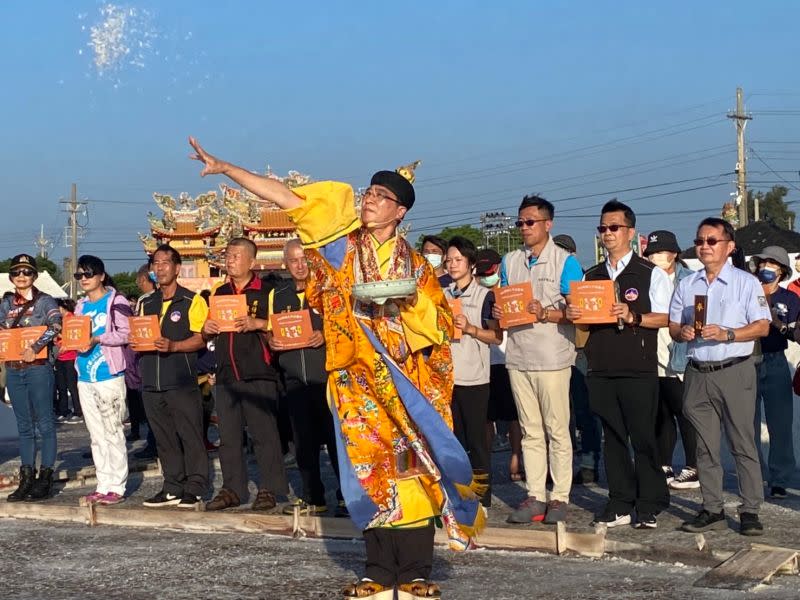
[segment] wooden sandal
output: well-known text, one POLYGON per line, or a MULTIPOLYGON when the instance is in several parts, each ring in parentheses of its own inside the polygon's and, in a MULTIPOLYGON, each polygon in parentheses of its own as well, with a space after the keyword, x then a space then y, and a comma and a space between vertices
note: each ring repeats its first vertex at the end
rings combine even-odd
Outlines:
POLYGON ((400 584, 397 590, 398 596, 398 600, 417 600, 421 599, 432 600, 441 600, 441 590, 437 584, 421 580, 400 584))
POLYGON ((363 600, 393 600, 394 596, 394 588, 384 586, 376 582, 367 579, 363 579, 348 585, 343 589, 343 595, 346 600, 354 598, 359 598, 363 600))

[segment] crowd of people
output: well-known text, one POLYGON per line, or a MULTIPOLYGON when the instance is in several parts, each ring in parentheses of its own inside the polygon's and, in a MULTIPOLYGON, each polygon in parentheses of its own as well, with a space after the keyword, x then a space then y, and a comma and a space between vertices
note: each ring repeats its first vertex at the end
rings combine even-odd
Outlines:
POLYGON ((523 485, 527 496, 507 517, 510 524, 566 522, 572 487, 599 481, 603 462, 609 500, 593 523, 651 529, 670 502, 670 490, 701 489, 702 511, 681 527, 691 533, 727 527, 722 498, 721 433, 724 428, 735 463, 741 492, 740 533, 753 536, 764 532, 758 515, 766 481, 772 498, 783 499, 795 468, 792 439, 792 379, 784 351, 797 334, 800 290, 780 286, 793 275, 786 249, 770 246, 744 264, 736 258, 735 231, 727 221, 711 217, 699 222, 694 243, 702 269, 692 272, 682 260, 676 235, 668 230, 651 231, 643 257, 632 251, 637 219, 631 207, 613 199, 602 208, 597 229, 606 259, 583 271, 571 236, 553 235, 555 208, 541 196, 525 196, 517 212, 523 246, 502 256, 463 237, 424 237, 417 253, 396 229, 414 203, 413 173, 376 172, 356 214, 351 186, 328 181, 291 189, 212 156, 191 140, 204 175, 221 174, 287 211, 300 235, 283 249, 288 278, 263 280, 255 270, 257 246, 247 238, 231 239, 225 253, 225 282, 204 296, 179 285, 181 253, 170 245, 159 246, 138 273, 143 295, 133 302, 116 291, 100 257, 81 256, 74 274, 84 295, 77 305, 59 303, 36 288, 36 259, 24 253, 13 258, 10 277, 15 289, 0 302, 1 327, 47 326, 20 361, 6 363, 7 383, 20 437, 20 484, 8 501, 39 501, 52 494, 56 414, 68 419, 68 397, 90 434, 98 487, 85 500, 110 505, 125 499, 128 467, 124 421, 129 413, 133 437, 146 421, 163 471, 163 488, 143 506, 191 508, 209 496, 207 433, 213 400, 218 420, 222 481, 205 510, 223 510, 250 502, 245 457, 249 438, 259 473, 251 510, 272 510, 288 491, 281 436, 282 406, 287 410, 303 490, 285 512, 328 513, 319 452, 326 449, 337 477, 335 516, 349 516, 364 531, 367 553, 366 576, 344 590, 347 597, 381 598, 396 589, 408 598, 437 596, 438 586, 430 580, 435 519, 446 529, 452 549, 468 549, 484 522, 492 500, 491 448, 495 432, 504 422, 510 443, 509 476, 523 485), (580 325, 586 308, 571 301, 573 283, 612 281, 618 291, 607 323, 580 325), (270 314, 308 310, 313 332, 303 347, 288 346, 272 329, 270 314), (495 298, 501 288, 530 284, 529 324, 500 328, 504 310, 495 298), (62 318, 72 314, 91 316, 91 339, 84 349, 58 354, 62 318), (209 296, 243 295, 248 309, 228 328, 209 314, 209 296), (130 340, 130 317, 155 315, 161 329, 153 349, 139 350, 130 340), (382 296, 369 285, 382 281, 411 282, 399 296, 382 296), (763 456, 760 440, 762 406, 770 436, 769 456, 763 456), (683 447, 684 465, 674 468, 678 435, 683 447), (36 460, 35 431, 41 438, 39 467, 36 460), (36 358, 47 347, 50 357, 36 358))

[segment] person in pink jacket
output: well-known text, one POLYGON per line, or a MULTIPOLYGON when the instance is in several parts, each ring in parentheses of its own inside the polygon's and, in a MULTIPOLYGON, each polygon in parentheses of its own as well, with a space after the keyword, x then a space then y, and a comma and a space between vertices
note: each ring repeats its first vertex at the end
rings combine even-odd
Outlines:
POLYGON ((85 420, 91 439, 92 457, 96 468, 97 490, 85 497, 87 501, 102 504, 115 504, 124 500, 128 474, 127 450, 122 421, 126 416, 126 396, 125 371, 130 359, 126 355, 129 332, 130 305, 126 297, 115 290, 102 260, 94 256, 84 255, 79 258, 75 276, 86 296, 77 303, 75 314, 92 318, 91 338, 88 346, 78 353, 75 363, 78 374, 78 388, 85 420))

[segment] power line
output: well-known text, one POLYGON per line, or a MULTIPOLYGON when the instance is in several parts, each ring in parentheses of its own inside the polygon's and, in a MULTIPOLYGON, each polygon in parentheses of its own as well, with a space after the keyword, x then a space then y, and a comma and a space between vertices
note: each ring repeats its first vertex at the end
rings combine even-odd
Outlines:
MULTIPOLYGON (((586 199, 601 196, 610 196, 628 192, 667 186, 728 176, 734 174, 732 171, 718 174, 700 177, 677 180, 655 184, 612 190, 596 193, 587 194, 552 200, 555 205, 562 202, 580 199, 586 199)), ((727 185, 727 181, 713 184, 709 186, 703 186, 648 196, 644 198, 658 197, 662 195, 667 195, 684 191, 692 191, 696 189, 705 189, 711 187, 717 187, 723 185, 727 185)), ((476 211, 459 211, 463 214, 467 214, 507 210, 509 207, 495 207, 489 208, 484 207, 476 211)), ((414 219, 415 221, 432 219, 451 216, 453 212, 448 212, 435 215, 428 215, 414 219)), ((578 210, 583 210, 587 206, 582 206, 557 211, 559 215, 569 211, 578 210)))
POLYGON ((756 152, 754 148, 751 147, 750 150, 757 159, 763 164, 775 175, 782 181, 791 187, 800 192, 800 188, 786 179, 782 176, 776 171, 756 152))

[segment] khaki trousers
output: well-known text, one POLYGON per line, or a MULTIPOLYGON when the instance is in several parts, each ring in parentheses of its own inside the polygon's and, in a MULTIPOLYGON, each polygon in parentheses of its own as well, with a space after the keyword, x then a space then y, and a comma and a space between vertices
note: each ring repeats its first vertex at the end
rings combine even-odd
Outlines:
POLYGON ((569 395, 571 367, 555 371, 520 371, 509 369, 509 376, 522 430, 522 452, 526 475, 526 485, 529 496, 536 497, 539 501, 554 500, 568 502, 572 481, 572 445, 569 427, 570 417, 570 404, 569 395), (553 488, 548 499, 546 487, 548 465, 553 484, 553 488))

